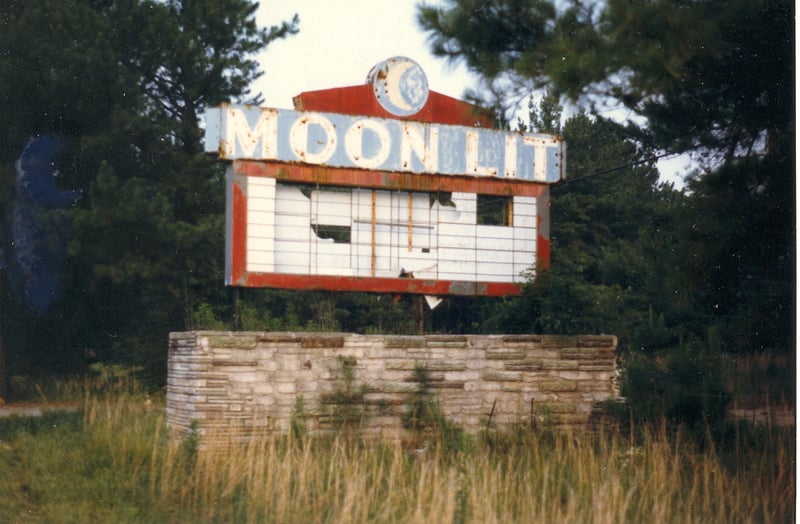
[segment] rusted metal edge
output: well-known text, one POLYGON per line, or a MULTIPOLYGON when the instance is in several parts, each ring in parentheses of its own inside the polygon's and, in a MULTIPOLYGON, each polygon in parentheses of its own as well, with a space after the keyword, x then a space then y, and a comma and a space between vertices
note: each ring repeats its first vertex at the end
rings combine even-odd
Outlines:
POLYGON ((399 190, 425 192, 460 192, 490 195, 538 197, 547 193, 549 187, 545 183, 517 180, 486 178, 463 176, 392 172, 309 165, 269 161, 235 160, 232 168, 237 175, 274 178, 281 181, 350 187, 375 188, 386 190, 399 190))
POLYGON ((521 292, 521 284, 496 282, 480 282, 399 278, 371 277, 349 277, 326 275, 307 275, 276 273, 246 272, 233 282, 233 286, 258 287, 266 287, 303 290, 319 290, 432 295, 498 296, 517 295, 521 292))

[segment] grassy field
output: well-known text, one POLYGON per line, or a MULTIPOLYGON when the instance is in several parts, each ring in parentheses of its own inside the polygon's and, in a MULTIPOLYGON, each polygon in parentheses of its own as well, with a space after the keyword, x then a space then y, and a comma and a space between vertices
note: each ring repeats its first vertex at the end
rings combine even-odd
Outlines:
POLYGON ((600 435, 554 433, 546 428, 503 435, 491 434, 462 437, 450 442, 432 442, 421 450, 395 443, 364 442, 353 438, 320 437, 299 439, 264 435, 244 445, 224 441, 204 447, 191 438, 180 440, 168 436, 162 402, 141 395, 121 394, 104 397, 86 396, 78 413, 47 412, 44 416, 0 418, 0 522, 197 522, 343 522, 478 522, 705 522, 793 522, 795 494, 795 428, 737 425, 725 438, 703 448, 679 434, 643 430, 636 436, 613 431, 600 435))

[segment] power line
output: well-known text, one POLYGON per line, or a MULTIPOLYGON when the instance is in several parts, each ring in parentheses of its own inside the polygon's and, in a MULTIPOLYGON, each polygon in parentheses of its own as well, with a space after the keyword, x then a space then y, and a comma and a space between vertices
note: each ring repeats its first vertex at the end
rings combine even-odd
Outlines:
POLYGON ((681 153, 669 152, 658 154, 639 160, 622 165, 608 168, 576 178, 562 179, 557 183, 566 184, 573 183, 582 180, 609 173, 617 171, 638 165, 651 162, 667 156, 677 155, 681 153))

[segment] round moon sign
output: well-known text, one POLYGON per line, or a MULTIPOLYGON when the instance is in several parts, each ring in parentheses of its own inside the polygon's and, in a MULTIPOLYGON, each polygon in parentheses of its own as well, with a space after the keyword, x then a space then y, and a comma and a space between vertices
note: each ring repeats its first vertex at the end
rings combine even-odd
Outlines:
POLYGON ((420 65, 409 58, 398 56, 383 61, 373 67, 367 77, 367 83, 372 85, 376 98, 382 107, 390 113, 397 116, 410 116, 420 111, 427 101, 429 92, 427 79, 420 65))

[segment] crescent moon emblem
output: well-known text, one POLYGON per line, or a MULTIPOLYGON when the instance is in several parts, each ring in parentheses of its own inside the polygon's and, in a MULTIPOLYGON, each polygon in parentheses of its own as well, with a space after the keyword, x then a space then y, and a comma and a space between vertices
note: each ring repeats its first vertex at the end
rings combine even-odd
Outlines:
POLYGON ((420 111, 427 102, 429 91, 424 71, 416 62, 409 58, 401 56, 397 56, 383 61, 373 67, 367 77, 367 83, 371 84, 375 96, 380 105, 391 114, 399 116, 410 116, 420 111))
POLYGON ((417 64, 406 61, 401 61, 395 64, 389 64, 385 84, 385 92, 389 101, 404 112, 413 111, 414 108, 408 103, 403 95, 401 87, 402 76, 411 68, 417 64))

